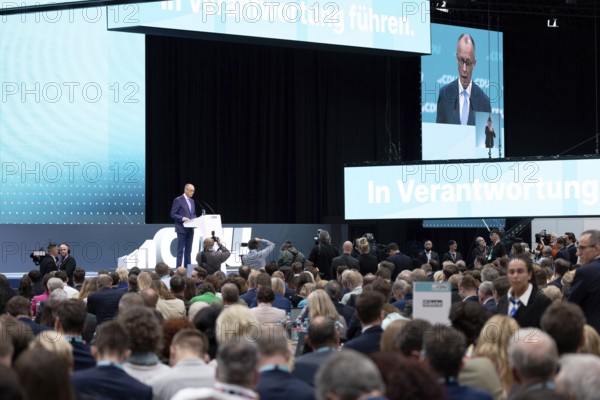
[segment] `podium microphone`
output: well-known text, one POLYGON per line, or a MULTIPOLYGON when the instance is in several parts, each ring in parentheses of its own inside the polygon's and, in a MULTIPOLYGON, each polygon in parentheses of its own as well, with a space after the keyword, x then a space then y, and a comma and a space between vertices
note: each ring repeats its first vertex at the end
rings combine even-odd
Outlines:
POLYGON ((209 210, 212 214, 216 214, 216 213, 212 207, 207 203, 203 201, 193 199, 200 204, 203 211, 203 214, 205 214, 205 208, 209 210))
POLYGON ((206 214, 206 210, 205 209, 199 201, 195 199, 193 199, 198 206, 200 206, 201 214, 201 215, 205 215, 206 214))

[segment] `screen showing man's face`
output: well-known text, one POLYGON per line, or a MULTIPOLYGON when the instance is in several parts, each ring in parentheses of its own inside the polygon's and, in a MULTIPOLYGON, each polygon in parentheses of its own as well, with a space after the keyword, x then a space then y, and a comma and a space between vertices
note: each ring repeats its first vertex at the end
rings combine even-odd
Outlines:
POLYGON ((458 70, 461 84, 464 89, 466 89, 471 81, 472 73, 476 63, 475 56, 474 47, 472 41, 468 37, 464 37, 458 42, 457 53, 458 70))

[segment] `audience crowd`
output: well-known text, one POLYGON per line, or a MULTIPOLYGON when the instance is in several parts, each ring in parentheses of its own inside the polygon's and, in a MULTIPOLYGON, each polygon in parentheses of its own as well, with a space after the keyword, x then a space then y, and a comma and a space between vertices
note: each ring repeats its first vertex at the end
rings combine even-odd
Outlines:
POLYGON ((430 399, 598 399, 600 389, 600 230, 588 230, 577 236, 569 232, 532 252, 527 244, 503 242, 499 231, 491 231, 488 247, 485 238, 476 238, 477 247, 464 260, 454 239, 440 258, 429 239, 415 257, 403 253, 397 243, 388 244, 385 255, 364 237, 335 248, 327 231, 320 231, 319 242, 306 257, 289 241, 283 242, 279 260, 269 256, 275 244, 265 239, 254 239, 254 258, 235 270, 225 267, 226 259, 215 252, 229 252, 220 241, 205 241, 201 264, 189 271, 184 268, 173 269, 163 262, 148 270, 130 269, 103 270, 89 278, 63 248, 52 244, 40 267, 23 276, 16 291, 10 287, 8 279, 0 273, 0 398, 5 399, 145 399, 163 400, 222 399, 305 400, 430 399), (426 316, 413 314, 413 290, 415 282, 447 282, 452 289, 447 324, 428 322, 426 316), (262 242, 269 251, 258 250, 262 242))

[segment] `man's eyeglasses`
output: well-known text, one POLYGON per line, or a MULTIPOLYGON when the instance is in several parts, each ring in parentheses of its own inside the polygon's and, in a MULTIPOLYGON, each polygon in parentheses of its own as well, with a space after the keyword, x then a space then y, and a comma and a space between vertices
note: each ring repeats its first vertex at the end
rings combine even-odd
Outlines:
POLYGON ((474 61, 473 61, 469 59, 465 59, 461 57, 458 57, 457 59, 460 66, 462 67, 466 65, 467 68, 471 68, 474 64, 474 61))

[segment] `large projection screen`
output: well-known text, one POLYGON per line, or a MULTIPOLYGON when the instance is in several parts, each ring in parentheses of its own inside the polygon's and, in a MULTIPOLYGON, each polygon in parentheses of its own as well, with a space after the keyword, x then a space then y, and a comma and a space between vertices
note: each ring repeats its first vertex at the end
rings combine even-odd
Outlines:
POLYGON ((372 219, 411 219, 458 218, 593 216, 600 214, 598 169, 600 160, 596 157, 584 159, 525 160, 515 161, 508 159, 496 162, 427 163, 386 166, 345 167, 345 218, 349 220, 372 219))
POLYGON ((422 77, 421 88, 422 104, 422 160, 432 160, 491 158, 505 158, 504 126, 503 35, 499 32, 456 26, 431 24, 432 54, 421 57, 422 77), (464 102, 459 99, 459 77, 463 77, 466 83, 469 77, 471 84, 469 88, 471 101, 467 101, 467 117, 463 126, 461 119, 461 113, 464 102), (474 45, 473 55, 459 54, 458 45, 459 38, 465 34, 470 36, 474 45), (470 67, 459 65, 459 59, 473 61, 470 67))

